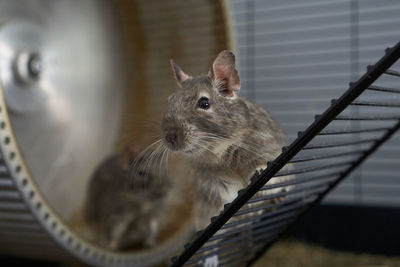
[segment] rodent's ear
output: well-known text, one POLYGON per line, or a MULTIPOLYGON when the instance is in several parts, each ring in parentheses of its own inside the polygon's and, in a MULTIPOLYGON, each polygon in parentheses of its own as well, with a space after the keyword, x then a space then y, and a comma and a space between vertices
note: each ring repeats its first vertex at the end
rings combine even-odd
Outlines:
POLYGON ((124 152, 128 160, 128 163, 131 164, 140 153, 141 151, 140 147, 137 143, 133 142, 131 143, 125 147, 125 151, 124 152))
POLYGON ((171 58, 170 62, 174 76, 176 80, 179 87, 182 87, 182 82, 190 78, 191 78, 188 74, 184 73, 180 67, 174 63, 174 62, 171 58))
POLYGON ((212 81, 214 86, 223 96, 228 97, 234 97, 236 91, 240 90, 240 79, 237 71, 235 67, 235 56, 232 51, 224 50, 218 54, 217 58, 214 60, 212 68, 208 74, 212 81))

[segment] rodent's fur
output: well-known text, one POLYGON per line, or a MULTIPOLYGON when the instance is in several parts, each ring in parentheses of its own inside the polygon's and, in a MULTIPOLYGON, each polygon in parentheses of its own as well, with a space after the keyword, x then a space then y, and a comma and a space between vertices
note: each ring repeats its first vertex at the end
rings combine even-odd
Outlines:
MULTIPOLYGON (((161 121, 161 126, 165 145, 172 151, 182 152, 189 158, 194 171, 194 212, 197 231, 210 224, 209 218, 218 214, 226 203, 231 202, 237 195, 237 191, 247 186, 255 171, 265 167, 266 163, 278 156, 286 142, 284 134, 279 126, 262 107, 236 94, 240 87, 240 81, 238 73, 235 67, 235 55, 229 51, 222 51, 216 58, 208 75, 196 77, 189 76, 171 61, 172 68, 180 88, 168 98, 168 108, 161 121), (199 99, 206 97, 209 101, 209 109, 204 109, 198 106, 199 99), (175 138, 167 138, 172 134, 175 138)), ((276 191, 270 190, 267 194, 276 193, 276 191)))
MULTIPOLYGON (((136 249, 146 247, 153 247, 156 243, 160 224, 163 223, 163 211, 166 197, 170 187, 169 181, 166 172, 151 169, 141 170, 139 164, 135 170, 130 169, 130 160, 125 154, 118 154, 107 159, 101 164, 92 177, 88 186, 88 195, 85 204, 85 216, 86 222, 98 229, 101 238, 98 238, 103 245, 114 250, 119 250, 136 249), (130 176, 129 182, 133 183, 133 190, 128 185, 128 172, 130 176)), ((138 151, 132 156, 136 157, 138 151)))

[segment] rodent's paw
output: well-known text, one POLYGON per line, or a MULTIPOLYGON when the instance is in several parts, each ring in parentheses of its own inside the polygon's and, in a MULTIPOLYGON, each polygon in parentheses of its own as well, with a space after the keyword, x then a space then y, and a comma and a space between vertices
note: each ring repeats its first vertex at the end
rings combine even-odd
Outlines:
POLYGON ((249 180, 247 185, 249 185, 254 181, 256 177, 260 175, 265 169, 265 167, 257 167, 254 172, 250 178, 250 180, 249 180))
POLYGON ((149 248, 154 247, 157 243, 157 239, 159 226, 159 222, 155 219, 151 219, 150 222, 149 227, 150 225, 149 230, 147 234, 147 238, 145 239, 145 243, 144 245, 149 248))
POLYGON ((118 244, 116 240, 111 240, 108 244, 108 248, 112 250, 113 251, 117 251, 118 249, 118 244))
POLYGON ((284 199, 283 195, 282 197, 278 197, 273 199, 274 204, 278 205, 279 204, 284 200, 284 199))
MULTIPOLYGON (((274 203, 277 205, 282 203, 286 196, 286 194, 284 195, 273 199, 274 203)), ((289 191, 285 188, 284 188, 279 192, 284 193, 288 192, 289 191)))
POLYGON ((263 166, 260 166, 256 168, 256 172, 258 175, 262 173, 266 168, 266 165, 261 165, 263 166))
MULTIPOLYGON (((259 166, 261 167, 258 167, 255 169, 255 173, 254 174, 258 176, 259 175, 266 169, 266 166, 259 166)), ((249 185, 250 183, 252 181, 249 181, 249 185)))

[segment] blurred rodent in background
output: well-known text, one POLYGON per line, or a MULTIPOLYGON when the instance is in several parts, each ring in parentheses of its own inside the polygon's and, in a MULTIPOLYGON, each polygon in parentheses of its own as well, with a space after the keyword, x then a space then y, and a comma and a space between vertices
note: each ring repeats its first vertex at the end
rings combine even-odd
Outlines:
POLYGON ((130 144, 124 152, 110 157, 103 161, 97 169, 91 179, 88 186, 88 192, 84 210, 84 217, 87 223, 95 229, 100 237, 98 240, 103 246, 116 250, 122 250, 137 249, 155 246, 157 242, 160 226, 163 222, 164 212, 168 193, 171 189, 171 184, 166 171, 161 165, 156 168, 154 166, 150 167, 142 163, 147 162, 145 153, 140 154, 140 149, 136 144, 130 144), (131 168, 132 162, 137 162, 131 168))
MULTIPOLYGON (((265 168, 267 162, 274 159, 280 154, 282 146, 286 145, 285 135, 279 126, 262 107, 238 95, 240 87, 240 80, 235 65, 235 57, 232 52, 225 50, 220 53, 214 61, 208 75, 192 77, 185 73, 171 60, 171 64, 179 89, 168 98, 168 108, 161 121, 164 145, 171 151, 183 154, 189 159, 194 172, 193 199, 196 229, 201 230, 210 223, 210 217, 217 215, 223 209, 223 205, 231 202, 237 195, 238 190, 245 188, 256 171, 265 168)), ((282 177, 271 180, 269 184, 283 181, 291 177, 282 177)), ((273 194, 283 189, 277 189, 257 193, 259 194, 273 194)), ((290 190, 289 186, 283 190, 290 190)))

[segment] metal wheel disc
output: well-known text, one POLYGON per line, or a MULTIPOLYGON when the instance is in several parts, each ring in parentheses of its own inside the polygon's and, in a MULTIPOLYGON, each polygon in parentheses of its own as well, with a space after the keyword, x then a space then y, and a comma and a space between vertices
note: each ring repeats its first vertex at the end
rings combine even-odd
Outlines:
POLYGON ((119 69, 117 49, 115 41, 115 31, 104 21, 105 7, 93 1, 0 1, 0 18, 9 18, 0 25, 0 74, 11 122, 20 148, 30 172, 55 209, 65 218, 69 217, 73 211, 81 203, 86 181, 98 162, 111 151, 117 137, 122 109, 122 97, 125 92, 121 82, 123 73, 119 69))

